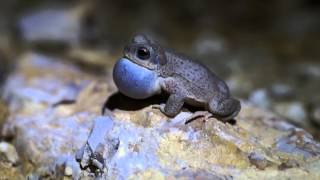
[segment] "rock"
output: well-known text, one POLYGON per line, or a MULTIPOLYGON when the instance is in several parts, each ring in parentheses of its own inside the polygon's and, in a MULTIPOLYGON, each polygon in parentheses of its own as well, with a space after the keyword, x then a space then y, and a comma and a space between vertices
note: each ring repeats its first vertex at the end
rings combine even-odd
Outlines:
POLYGON ((26 178, 25 177, 22 172, 20 168, 18 167, 12 166, 12 165, 5 162, 0 161, 0 175, 1 179, 17 179, 21 180, 26 178))
POLYGON ((72 167, 67 166, 65 169, 64 175, 65 174, 67 176, 72 176, 73 175, 73 171, 72 167))
POLYGON ((261 155, 254 152, 252 153, 250 153, 248 157, 249 160, 251 164, 255 165, 258 169, 264 170, 266 167, 271 165, 271 162, 266 159, 262 156, 261 155))
POLYGON ((301 102, 282 102, 284 103, 279 103, 275 104, 273 108, 276 112, 285 117, 290 119, 293 122, 301 126, 305 125, 308 123, 307 120, 307 114, 306 110, 304 106, 301 102))
POLYGON ((261 108, 265 108, 266 109, 270 108, 271 103, 270 96, 269 96, 267 91, 264 89, 259 89, 252 92, 252 93, 249 97, 249 101, 253 103, 253 105, 255 105, 261 108))
POLYGON ((94 174, 100 173, 104 173, 106 165, 106 161, 113 157, 119 146, 119 139, 115 138, 109 137, 108 133, 110 132, 113 126, 113 119, 110 117, 100 117, 95 119, 95 124, 92 130, 86 143, 76 154, 76 159, 79 163, 81 168, 84 169, 90 168, 94 174))
POLYGON ((13 165, 15 165, 19 163, 19 157, 14 146, 8 143, 4 142, 0 142, 0 157, 1 161, 3 161, 11 163, 13 165))
POLYGON ((304 158, 309 158, 315 155, 319 155, 320 153, 320 144, 318 143, 314 143, 312 140, 312 136, 302 130, 296 129, 292 129, 291 133, 287 136, 282 137, 276 141, 276 148, 279 150, 283 152, 295 154, 300 155, 304 158))
POLYGON ((23 40, 30 43, 39 43, 43 42, 50 43, 58 43, 70 45, 74 45, 78 44, 81 38, 81 20, 83 17, 86 7, 77 5, 76 7, 60 9, 44 8, 40 10, 24 15, 18 23, 19 29, 22 35, 23 40))
POLYGON ((100 97, 107 97, 108 92, 106 84, 99 83, 102 79, 104 83, 107 78, 101 77, 101 80, 90 75, 86 76, 77 68, 69 64, 60 63, 54 59, 41 55, 33 53, 26 53, 20 60, 15 73, 10 76, 4 88, 4 99, 8 104, 11 114, 8 119, 2 130, 2 135, 7 138, 13 138, 18 151, 25 159, 35 165, 33 176, 39 177, 50 176, 57 178, 63 176, 66 168, 72 168, 73 177, 77 177, 77 172, 79 175, 80 169, 74 157, 74 153, 84 144, 93 125, 94 120, 101 112, 105 99, 100 97), (82 105, 74 105, 78 103, 82 105))
POLYGON ((20 74, 18 73, 10 77, 6 85, 5 86, 3 96, 6 101, 10 101, 10 109, 16 109, 20 108, 21 100, 28 100, 28 102, 37 104, 41 104, 44 106, 42 107, 59 105, 59 103, 62 103, 75 101, 75 99, 79 94, 81 89, 88 84, 88 80, 73 81, 71 76, 79 75, 80 71, 74 67, 65 65, 66 64, 55 63, 58 59, 48 57, 40 54, 32 53, 26 53, 21 59, 21 63, 20 65, 26 73, 30 72, 29 76, 24 76, 24 74, 20 74), (37 76, 44 72, 43 71, 48 71, 44 76, 37 76), (31 78, 35 76, 36 77, 28 81, 27 78, 31 78), (64 81, 61 81, 61 77, 65 79, 64 81))
POLYGON ((13 145, 6 142, 0 142, 0 179, 12 179, 13 177, 16 179, 24 179, 24 177, 20 166, 19 165, 20 160, 15 148, 13 145))
MULTIPOLYGON (((193 114, 185 110, 172 119, 168 118, 157 109, 153 109, 150 104, 138 109, 123 109, 119 106, 114 108, 110 116, 101 115, 101 109, 108 97, 115 92, 110 76, 96 75, 83 72, 72 65, 59 62, 47 57, 27 54, 21 61, 15 72, 10 77, 5 87, 6 91, 6 100, 9 106, 10 115, 3 129, 3 134, 11 136, 22 159, 26 159, 32 162, 33 166, 29 177, 59 179, 57 178, 90 179, 176 179, 180 178, 191 179, 270 179, 274 178, 283 179, 320 179, 320 160, 319 143, 313 139, 311 135, 304 130, 296 127, 275 114, 242 102, 242 110, 236 118, 235 124, 224 123, 214 118, 206 119, 199 118, 187 124, 184 121, 193 114), (23 93, 26 89, 32 89, 31 94, 23 93), (48 87, 47 82, 54 82, 52 86, 48 87), (70 93, 62 93, 65 88, 70 93), (47 96, 39 96, 46 92, 47 96), (75 85, 68 87, 70 83, 75 85)), ((123 100, 118 104, 127 104, 127 100, 123 100)), ((142 101, 136 101, 135 107, 139 105, 142 101)), ((21 161, 23 166, 28 162, 21 161)))

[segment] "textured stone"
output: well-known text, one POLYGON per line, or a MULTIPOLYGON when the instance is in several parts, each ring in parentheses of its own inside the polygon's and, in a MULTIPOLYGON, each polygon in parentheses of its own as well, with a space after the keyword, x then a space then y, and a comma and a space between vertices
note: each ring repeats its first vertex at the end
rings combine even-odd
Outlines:
MULTIPOLYGON (((5 88, 5 99, 9 106, 10 115, 2 131, 5 136, 13 138, 18 152, 21 154, 21 158, 32 162, 31 177, 70 178, 80 178, 93 179, 97 177, 104 179, 224 179, 320 179, 320 145, 304 130, 298 128, 271 112, 254 107, 242 101, 242 109, 233 124, 221 122, 214 118, 206 119, 199 118, 185 125, 185 120, 193 114, 186 109, 175 117, 171 119, 162 114, 158 109, 152 109, 151 104, 138 108, 144 101, 136 101, 133 107, 125 109, 118 106, 106 111, 105 115, 101 114, 102 106, 110 104, 106 101, 115 90, 110 76, 88 74, 71 65, 62 63, 50 58, 33 54, 25 54, 15 72, 10 76, 5 88)), ((124 99, 116 103, 128 105, 130 101, 124 99)))
POLYGON ((119 146, 119 139, 115 138, 109 137, 108 133, 113 127, 113 119, 110 117, 99 117, 95 119, 95 124, 90 134, 86 144, 76 153, 76 159, 79 163, 81 168, 84 169, 90 168, 94 173, 100 173, 104 171, 106 166, 107 166, 106 161, 113 157, 119 146))
POLYGON ((72 167, 72 173, 79 173, 80 169, 74 158, 74 152, 84 144, 93 125, 94 120, 101 112, 105 99, 100 97, 107 97, 108 92, 106 84, 100 83, 98 78, 88 75, 83 74, 80 70, 73 66, 67 64, 59 63, 55 60, 39 54, 27 53, 20 60, 20 64, 17 66, 16 73, 10 76, 5 86, 3 97, 8 104, 11 114, 8 118, 7 123, 3 125, 2 134, 5 138, 14 138, 17 150, 22 157, 33 164, 36 168, 35 173, 31 176, 47 176, 60 177, 64 172, 65 167, 72 167), (78 103, 82 105, 75 105, 78 103))
POLYGON ((5 162, 0 161, 0 179, 6 179, 4 180, 11 179, 21 180, 25 179, 20 169, 16 167, 12 166, 12 165, 5 162))

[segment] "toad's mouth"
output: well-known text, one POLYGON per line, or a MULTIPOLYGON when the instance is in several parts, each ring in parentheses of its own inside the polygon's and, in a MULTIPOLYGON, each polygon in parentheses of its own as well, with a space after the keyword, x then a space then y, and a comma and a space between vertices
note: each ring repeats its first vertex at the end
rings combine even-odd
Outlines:
POLYGON ((142 68, 144 68, 150 70, 154 70, 157 68, 153 66, 152 63, 151 63, 148 61, 141 61, 140 59, 140 61, 130 58, 130 56, 126 55, 124 55, 123 58, 120 59, 126 59, 139 66, 142 68))
POLYGON ((117 61, 117 62, 114 67, 113 72, 113 77, 114 81, 120 92, 127 96, 128 96, 135 99, 142 99, 150 97, 159 92, 160 87, 159 89, 158 77, 156 73, 131 61, 127 58, 122 58, 117 61))

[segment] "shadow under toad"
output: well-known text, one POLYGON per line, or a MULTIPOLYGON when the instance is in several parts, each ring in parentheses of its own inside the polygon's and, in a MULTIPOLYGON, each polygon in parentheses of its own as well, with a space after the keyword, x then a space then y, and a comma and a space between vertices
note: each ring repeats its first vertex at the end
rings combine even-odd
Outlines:
MULTIPOLYGON (((152 97, 144 99, 133 99, 124 95, 119 92, 116 92, 107 99, 102 109, 102 114, 105 114, 107 110, 111 110, 112 111, 115 109, 123 110, 128 111, 134 111, 142 109, 151 105, 157 105, 166 103, 167 99, 168 99, 168 95, 164 94, 152 96, 152 97)), ((196 107, 185 104, 184 104, 183 108, 184 108, 191 112, 192 113, 199 111, 203 111, 204 109, 200 107, 196 107)), ((228 123, 233 124, 237 122, 233 119, 228 121, 228 123)))
MULTIPOLYGON (((112 110, 117 109, 129 111, 133 111, 142 109, 151 105, 157 105, 166 103, 167 99, 168 99, 168 95, 164 94, 152 96, 152 97, 144 99, 133 99, 124 95, 119 92, 116 92, 108 98, 104 104, 102 111, 102 113, 104 113, 106 109, 106 108, 112 111, 112 110)), ((199 108, 191 106, 185 104, 186 105, 182 106, 191 112, 194 112, 199 111, 204 109, 200 108, 199 108)))
POLYGON ((149 98, 143 99, 133 99, 124 95, 119 92, 116 92, 107 99, 103 107, 102 111, 103 115, 106 109, 106 108, 110 110, 118 109, 122 110, 133 111, 145 108, 146 107, 152 105, 164 103, 166 102, 167 97, 163 95, 156 95, 149 98))

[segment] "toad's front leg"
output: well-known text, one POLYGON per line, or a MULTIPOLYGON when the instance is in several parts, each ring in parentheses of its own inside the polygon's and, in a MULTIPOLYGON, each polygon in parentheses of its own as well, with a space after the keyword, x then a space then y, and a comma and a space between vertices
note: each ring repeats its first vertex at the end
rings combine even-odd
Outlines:
POLYGON ((173 117, 177 115, 181 110, 183 106, 184 102, 184 97, 182 95, 176 94, 171 94, 168 99, 164 107, 159 109, 163 112, 163 113, 170 117, 173 117))

